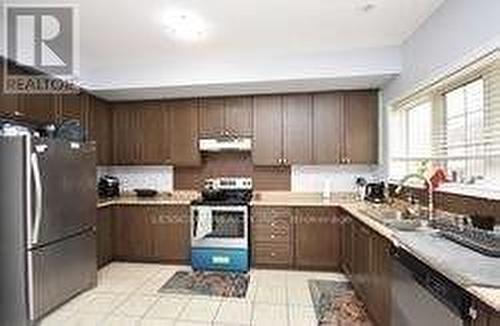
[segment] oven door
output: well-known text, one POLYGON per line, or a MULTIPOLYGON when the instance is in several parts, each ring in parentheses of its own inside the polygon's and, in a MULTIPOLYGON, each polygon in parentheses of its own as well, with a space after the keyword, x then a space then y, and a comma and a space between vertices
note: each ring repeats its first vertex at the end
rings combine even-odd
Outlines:
POLYGON ((248 234, 248 229, 249 225, 248 220, 248 206, 191 206, 191 243, 192 247, 205 248, 234 248, 245 249, 249 247, 248 234))

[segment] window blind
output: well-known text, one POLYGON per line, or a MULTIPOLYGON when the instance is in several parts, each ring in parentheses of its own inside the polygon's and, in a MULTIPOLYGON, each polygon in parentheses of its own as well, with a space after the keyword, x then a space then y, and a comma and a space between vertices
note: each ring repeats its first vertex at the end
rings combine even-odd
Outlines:
POLYGON ((475 179, 500 179, 500 60, 497 51, 464 69, 458 73, 451 75, 402 103, 390 114, 389 136, 390 164, 389 168, 391 176, 396 178, 408 173, 418 172, 419 167, 426 163, 435 167, 443 167, 460 181, 475 179), (418 98, 427 100, 418 102, 418 98))

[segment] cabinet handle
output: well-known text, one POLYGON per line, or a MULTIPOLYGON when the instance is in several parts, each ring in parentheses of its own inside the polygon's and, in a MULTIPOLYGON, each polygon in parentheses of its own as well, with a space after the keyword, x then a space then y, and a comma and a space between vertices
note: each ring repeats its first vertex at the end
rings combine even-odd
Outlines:
POLYGON ((279 158, 278 157, 277 162, 278 164, 282 164, 282 160, 279 158))
POLYGON ((275 237, 275 235, 273 234, 269 237, 272 239, 276 238, 275 237))
POLYGON ((271 252, 270 255, 271 257, 275 257, 277 255, 273 252, 271 252))

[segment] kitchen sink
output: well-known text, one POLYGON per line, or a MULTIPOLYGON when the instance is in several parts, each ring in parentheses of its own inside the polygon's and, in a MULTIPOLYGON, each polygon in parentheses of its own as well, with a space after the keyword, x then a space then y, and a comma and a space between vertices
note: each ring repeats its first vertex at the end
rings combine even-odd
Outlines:
POLYGON ((401 231, 415 231, 425 224, 424 219, 420 218, 404 218, 403 212, 398 209, 390 207, 389 205, 384 205, 378 206, 370 206, 359 210, 364 214, 369 216, 379 222, 387 226, 387 227, 401 231))

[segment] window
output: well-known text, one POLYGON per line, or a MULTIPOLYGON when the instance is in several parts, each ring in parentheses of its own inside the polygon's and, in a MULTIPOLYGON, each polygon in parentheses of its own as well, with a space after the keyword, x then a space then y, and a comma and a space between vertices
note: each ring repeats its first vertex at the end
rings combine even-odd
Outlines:
POLYGON ((444 94, 445 102, 444 108, 445 112, 445 135, 440 141, 438 152, 442 153, 447 160, 443 163, 447 169, 449 174, 453 175, 458 181, 465 181, 473 179, 482 179, 485 175, 485 144, 483 136, 484 124, 484 82, 482 78, 466 85, 444 94))
POLYGON ((417 172, 420 166, 428 160, 432 153, 432 106, 430 101, 417 105, 411 106, 406 109, 396 111, 391 116, 390 124, 389 128, 390 132, 390 149, 391 153, 390 174, 391 178, 398 179, 409 173, 417 172))
POLYGON ((462 191, 488 189, 496 192, 500 191, 500 51, 496 51, 491 54, 438 81, 398 104, 389 116, 389 177, 398 179, 407 174, 420 172, 425 169, 429 171, 438 167, 444 168, 449 176, 456 184, 447 185, 445 189, 462 191))

